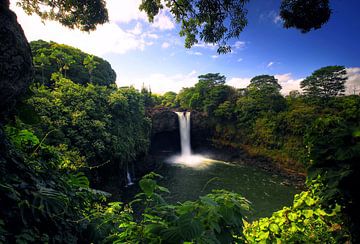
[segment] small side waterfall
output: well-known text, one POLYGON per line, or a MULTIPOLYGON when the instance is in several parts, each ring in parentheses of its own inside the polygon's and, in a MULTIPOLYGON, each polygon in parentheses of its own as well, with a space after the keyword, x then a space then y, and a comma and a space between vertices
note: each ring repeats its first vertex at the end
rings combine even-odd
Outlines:
POLYGON ((127 175, 126 174, 127 179, 127 186, 133 185, 134 183, 132 181, 131 176, 129 171, 127 169, 127 173, 126 171, 127 175))
POLYGON ((127 163, 126 170, 126 187, 129 186, 133 185, 134 183, 132 180, 132 178, 129 170, 129 166, 127 163))
POLYGON ((190 112, 176 112, 177 116, 178 114, 179 124, 180 135, 181 145, 181 152, 182 156, 190 156, 191 154, 191 148, 190 125, 190 112))

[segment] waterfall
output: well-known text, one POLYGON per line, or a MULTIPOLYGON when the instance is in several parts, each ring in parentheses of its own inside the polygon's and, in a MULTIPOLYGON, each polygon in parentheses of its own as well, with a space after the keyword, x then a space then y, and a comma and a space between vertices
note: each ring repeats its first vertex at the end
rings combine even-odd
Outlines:
POLYGON ((182 156, 189 156, 191 155, 190 128, 190 112, 176 112, 177 116, 178 114, 179 126, 180 134, 181 148, 181 152, 182 156))
POLYGON ((126 186, 130 186, 134 184, 132 180, 131 175, 129 171, 129 169, 127 166, 126 177, 127 181, 126 186))
POLYGON ((190 112, 174 112, 178 115, 179 125, 180 138, 181 148, 181 155, 177 155, 173 156, 168 159, 168 162, 177 164, 181 164, 190 167, 198 168, 202 168, 206 167, 211 160, 199 154, 192 154, 191 148, 190 127, 190 112))

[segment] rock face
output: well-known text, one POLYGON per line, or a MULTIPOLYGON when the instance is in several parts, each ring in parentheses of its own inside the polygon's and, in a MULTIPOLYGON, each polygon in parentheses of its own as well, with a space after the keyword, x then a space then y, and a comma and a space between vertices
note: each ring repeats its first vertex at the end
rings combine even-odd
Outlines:
MULTIPOLYGON (((151 150, 152 152, 167 151, 180 151, 180 141, 179 126, 178 117, 176 113, 172 110, 167 108, 158 108, 150 110, 148 114, 152 121, 152 127, 151 150)), ((195 111, 191 111, 191 143, 193 149, 204 144, 209 143, 207 139, 211 136, 209 127, 208 122, 208 118, 205 114, 195 111)))
POLYGON ((150 111, 149 116, 151 117, 152 123, 152 132, 151 134, 153 135, 164 132, 170 132, 175 131, 179 129, 178 117, 176 113, 175 113, 171 110, 167 108, 158 108, 150 111))
POLYGON ((9 0, 0 0, 0 102, 0 117, 1 117, 8 113, 26 90, 32 80, 32 60, 30 47, 21 27, 17 22, 17 17, 9 8, 9 0))

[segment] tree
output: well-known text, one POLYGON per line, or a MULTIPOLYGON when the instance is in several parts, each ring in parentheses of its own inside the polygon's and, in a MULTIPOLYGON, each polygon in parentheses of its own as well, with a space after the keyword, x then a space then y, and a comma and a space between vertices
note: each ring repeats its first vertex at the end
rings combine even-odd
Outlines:
POLYGON ((50 63, 49 57, 48 57, 42 52, 37 56, 33 58, 34 63, 35 65, 35 69, 38 65, 40 67, 41 71, 42 83, 45 83, 44 71, 45 65, 49 65, 50 63))
MULTIPOLYGON (((218 53, 226 53, 231 51, 231 46, 227 43, 230 39, 239 37, 239 36, 248 23, 247 18, 247 10, 245 6, 250 0, 167 0, 163 1, 155 0, 143 0, 140 9, 146 12, 150 21, 153 21, 155 16, 165 7, 169 8, 176 21, 181 24, 180 36, 185 36, 185 47, 189 48, 200 41, 207 43, 218 45, 218 53)), ((284 28, 294 27, 301 30, 304 34, 312 29, 317 29, 327 22, 331 13, 329 6, 328 0, 283 0, 281 7, 281 17, 284 21, 284 28)))
POLYGON ((86 69, 88 69, 90 78, 90 83, 92 83, 92 75, 93 71, 96 67, 97 63, 98 64, 100 63, 94 60, 94 56, 92 55, 87 55, 84 59, 83 63, 86 69))
POLYGON ((61 24, 70 28, 77 28, 81 30, 86 31, 94 30, 98 24, 103 24, 108 21, 108 14, 107 10, 105 6, 106 4, 104 0, 80 1, 56 0, 47 1, 45 0, 20 0, 16 3, 22 7, 27 14, 31 14, 34 13, 40 16, 42 20, 52 20, 59 21, 61 24))
POLYGON ((105 60, 101 58, 84 52, 76 48, 63 44, 59 44, 52 41, 48 42, 40 40, 30 42, 31 51, 35 65, 34 80, 48 86, 52 86, 54 82, 50 80, 53 72, 58 72, 61 67, 64 72, 63 63, 58 64, 58 57, 60 62, 65 56, 70 63, 66 67, 66 77, 78 84, 84 85, 90 82, 90 83, 108 86, 115 83, 116 78, 116 74, 109 63, 105 60), (44 64, 43 58, 48 59, 50 61, 44 64))
POLYGON ((206 82, 208 81, 215 85, 220 84, 225 84, 226 78, 224 75, 220 75, 219 73, 206 73, 208 74, 198 76, 199 82, 206 82))
POLYGON ((313 97, 327 98, 336 96, 344 94, 345 88, 345 83, 347 79, 346 75, 346 71, 344 66, 328 66, 317 70, 313 72, 311 76, 307 77, 305 80, 301 81, 300 86, 303 90, 305 95, 313 97))
POLYGON ((289 28, 293 27, 300 30, 303 33, 309 32, 312 29, 318 29, 322 27, 329 19, 331 14, 331 10, 329 6, 329 0, 283 0, 280 7, 280 16, 284 21, 283 25, 285 28, 289 28))
POLYGON ((274 90, 271 92, 275 92, 275 93, 280 91, 282 87, 281 86, 278 82, 278 81, 274 76, 264 75, 260 75, 251 79, 249 87, 252 88, 261 89, 274 90))

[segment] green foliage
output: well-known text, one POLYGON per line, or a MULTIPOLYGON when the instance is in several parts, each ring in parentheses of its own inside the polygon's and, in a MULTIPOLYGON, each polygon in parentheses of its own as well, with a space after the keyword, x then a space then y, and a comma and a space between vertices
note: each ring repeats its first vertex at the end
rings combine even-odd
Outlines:
POLYGON ((226 79, 226 78, 218 73, 209 73, 204 75, 200 75, 198 83, 192 88, 183 88, 177 96, 177 100, 181 107, 188 109, 192 109, 205 112, 209 115, 213 115, 214 112, 220 104, 226 101, 234 92, 232 88, 224 84, 226 79))
POLYGON ((101 85, 108 85, 115 84, 116 74, 108 62, 96 56, 85 53, 78 49, 62 44, 58 44, 54 42, 47 42, 40 40, 36 41, 32 41, 30 44, 32 51, 33 59, 35 66, 35 81, 48 86, 53 86, 53 82, 51 80, 51 75, 55 72, 59 72, 76 83, 83 84, 91 83, 101 85))
POLYGON ((0 225, 1 241, 5 243, 35 243, 52 242, 75 243, 85 239, 81 236, 87 227, 87 223, 81 221, 86 213, 92 208, 94 202, 104 198, 104 195, 89 188, 89 181, 79 170, 77 162, 68 167, 66 166, 79 159, 74 151, 66 153, 59 147, 49 146, 43 143, 29 130, 8 125, 5 130, 10 141, 9 143, 0 130, 1 141, 0 174, 0 196, 1 200, 0 225))
POLYGON ((112 87, 98 86, 91 84, 84 86, 77 84, 61 76, 53 76, 56 79, 53 90, 43 86, 32 88, 33 96, 26 101, 34 108, 41 118, 41 123, 34 126, 35 130, 42 136, 51 131, 52 131, 46 138, 47 143, 53 145, 67 144, 70 149, 75 149, 85 156, 88 164, 92 167, 94 167, 108 163, 111 165, 117 164, 121 166, 133 161, 137 157, 147 152, 149 141, 149 132, 150 122, 145 116, 144 106, 141 94, 137 92, 134 88, 126 88, 116 89, 112 87))
POLYGON ((84 31, 89 31, 95 29, 97 24, 102 24, 108 21, 108 15, 104 0, 98 0, 89 2, 58 0, 54 1, 32 0, 18 0, 17 3, 19 5, 23 8, 26 13, 30 15, 34 13, 39 15, 42 20, 55 20, 60 22, 61 24, 70 28, 78 28, 84 31))
POLYGON ((247 242, 252 243, 341 243, 348 239, 349 235, 341 218, 341 205, 336 205, 330 209, 326 210, 322 204, 321 199, 319 195, 322 185, 315 181, 311 183, 311 189, 295 195, 293 206, 289 207, 285 207, 281 210, 276 212, 269 218, 263 218, 252 223, 245 225, 245 229, 244 234, 247 242))
POLYGON ((173 108, 178 107, 179 105, 177 99, 176 101, 177 94, 174 92, 167 92, 163 94, 161 98, 161 105, 166 107, 173 108))
MULTIPOLYGON (((248 23, 247 18, 247 12, 245 5, 250 1, 246 0, 209 0, 205 1, 199 0, 178 0, 174 1, 170 0, 161 1, 157 0, 142 0, 139 9, 145 11, 150 22, 154 21, 154 17, 165 7, 169 8, 176 21, 181 24, 180 35, 185 37, 185 47, 189 48, 200 42, 208 44, 216 44, 218 53, 227 53, 231 51, 231 46, 227 43, 234 38, 238 38, 248 23)), ((280 15, 284 22, 284 28, 295 27, 305 33, 313 29, 317 29, 327 22, 330 17, 331 13, 328 0, 283 0, 280 9, 280 15)))
POLYGON ((286 28, 295 28, 301 30, 302 34, 308 32, 312 29, 318 29, 322 27, 329 19, 332 12, 329 5, 329 0, 310 0, 312 1, 304 0, 282 0, 280 8, 280 16, 284 21, 283 26, 286 28))
POLYGON ((327 66, 313 72, 312 75, 301 81, 300 86, 304 91, 304 95, 306 95, 314 98, 318 97, 323 98, 327 98, 344 94, 345 88, 345 83, 347 79, 346 75, 346 71, 344 66, 327 66))
POLYGON ((243 221, 243 212, 249 209, 248 202, 240 195, 222 190, 217 190, 192 202, 188 201, 177 205, 170 205, 165 202, 160 193, 169 193, 167 189, 158 185, 155 178, 160 177, 159 175, 152 173, 145 176, 139 183, 143 193, 138 194, 136 199, 131 203, 132 205, 141 204, 146 207, 142 212, 140 221, 136 223, 129 221, 120 225, 124 230, 114 235, 114 243, 136 243, 140 242, 151 243, 182 243, 186 242, 207 243, 228 243, 237 240, 242 237, 243 221))
POLYGON ((169 7, 176 21, 181 24, 180 36, 185 36, 185 47, 189 48, 200 41, 207 43, 218 44, 218 53, 226 53, 230 51, 231 47, 225 43, 230 39, 238 37, 247 24, 245 4, 249 1, 247 0, 235 1, 234 0, 226 1, 217 1, 213 0, 209 1, 191 1, 183 0, 173 1, 167 0, 163 2, 155 0, 143 0, 140 6, 140 9, 146 12, 150 21, 152 22, 161 9, 165 7, 169 7))

